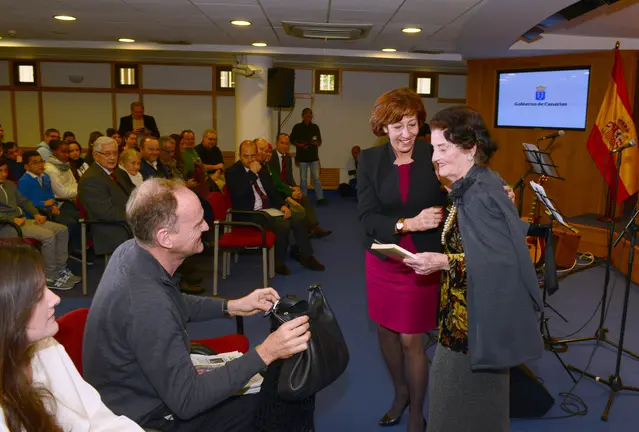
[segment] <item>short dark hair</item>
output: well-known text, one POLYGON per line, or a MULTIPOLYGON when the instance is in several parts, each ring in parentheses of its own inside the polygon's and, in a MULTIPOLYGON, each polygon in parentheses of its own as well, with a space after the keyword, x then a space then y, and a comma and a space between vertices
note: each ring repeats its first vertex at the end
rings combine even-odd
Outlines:
POLYGON ((0 167, 7 165, 8 167, 8 158, 0 157, 0 167))
POLYGON ((2 145, 5 152, 10 150, 17 146, 17 143, 10 141, 3 143, 2 145))
POLYGON ((428 124, 429 123, 424 123, 421 128, 420 128, 417 136, 420 137, 424 137, 431 134, 431 130, 428 124))
POLYGON ((66 138, 71 137, 75 138, 75 134, 73 132, 69 131, 65 131, 63 134, 63 140, 66 140, 66 138))
POLYGON ((106 131, 105 137, 106 136, 111 137, 117 133, 118 134, 119 134, 118 130, 114 128, 108 128, 106 131))
POLYGON ((195 134, 193 130, 187 129, 188 130, 183 130, 180 134, 180 139, 183 139, 185 135, 185 134, 190 133, 194 135, 195 137, 195 134))
POLYGON ((288 133, 282 132, 278 134, 276 138, 276 142, 280 140, 280 137, 284 136, 289 137, 291 136, 288 133))
POLYGON ((476 146, 475 162, 485 164, 498 149, 497 145, 490 136, 487 126, 479 113, 475 110, 467 106, 458 106, 445 109, 435 114, 430 123, 431 130, 442 130, 447 141, 465 149, 470 149, 476 146))
POLYGON ((376 136, 382 136, 386 135, 384 128, 391 124, 401 121, 404 116, 416 116, 420 128, 425 123, 426 117, 426 111, 421 98, 418 94, 409 88, 403 87, 386 92, 379 97, 374 104, 370 119, 372 131, 376 136))
POLYGON ((61 140, 52 140, 49 144, 51 151, 55 151, 57 150, 64 145, 68 145, 69 144, 61 140))
POLYGON ((45 136, 50 136, 52 133, 57 132, 59 135, 59 131, 57 129, 53 128, 50 128, 45 131, 45 136))
POLYGON ((312 114, 312 109, 307 107, 308 108, 305 108, 303 109, 301 114, 302 116, 308 111, 310 111, 312 114))
POLYGON ((89 140, 89 146, 91 146, 96 140, 102 136, 103 136, 101 132, 97 131, 94 131, 90 133, 89 140))
POLYGON ((34 150, 28 150, 30 151, 25 151, 23 155, 23 164, 25 164, 25 165, 30 163, 30 159, 36 157, 41 157, 40 153, 34 150))

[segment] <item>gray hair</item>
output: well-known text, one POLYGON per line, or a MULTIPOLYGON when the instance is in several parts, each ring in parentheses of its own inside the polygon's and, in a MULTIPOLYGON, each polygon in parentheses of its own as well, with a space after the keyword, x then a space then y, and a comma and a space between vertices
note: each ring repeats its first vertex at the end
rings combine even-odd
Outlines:
POLYGON ((115 144, 117 149, 117 143, 113 138, 104 136, 100 136, 102 137, 97 138, 93 144, 93 151, 98 152, 102 152, 102 147, 105 145, 111 144, 115 144))
POLYGON ((140 101, 135 101, 131 103, 130 108, 132 112, 134 108, 134 107, 138 106, 144 108, 144 106, 142 102, 140 101))
POLYGON ((125 164, 130 162, 136 158, 141 160, 141 156, 139 152, 134 149, 131 148, 124 150, 120 155, 119 159, 121 163, 125 164))
POLYGON ((176 196, 176 192, 182 189, 188 189, 183 181, 157 178, 152 178, 145 181, 134 189, 126 205, 126 219, 132 230, 135 238, 143 245, 152 246, 156 245, 155 236, 159 229, 166 229, 172 233, 176 233, 178 219, 177 210, 178 204, 176 196))
POLYGON ((208 128, 204 130, 202 136, 204 137, 208 135, 210 133, 215 133, 217 136, 217 131, 213 128, 208 128))
POLYGON ((160 150, 161 149, 165 149, 166 143, 169 142, 173 142, 173 144, 176 144, 174 139, 170 136, 166 135, 167 136, 161 136, 158 141, 159 141, 160 150))

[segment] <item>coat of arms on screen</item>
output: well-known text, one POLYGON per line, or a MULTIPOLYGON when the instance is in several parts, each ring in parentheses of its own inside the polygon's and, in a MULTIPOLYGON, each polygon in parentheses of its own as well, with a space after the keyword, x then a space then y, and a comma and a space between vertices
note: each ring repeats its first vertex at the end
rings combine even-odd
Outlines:
POLYGON ((546 87, 541 85, 536 87, 536 95, 535 93, 536 100, 541 101, 545 100, 546 94, 546 87))
POLYGON ((630 139, 629 133, 630 129, 629 125, 622 119, 618 119, 617 121, 609 121, 604 127, 602 131, 602 135, 604 140, 610 149, 614 149, 622 145, 630 139))

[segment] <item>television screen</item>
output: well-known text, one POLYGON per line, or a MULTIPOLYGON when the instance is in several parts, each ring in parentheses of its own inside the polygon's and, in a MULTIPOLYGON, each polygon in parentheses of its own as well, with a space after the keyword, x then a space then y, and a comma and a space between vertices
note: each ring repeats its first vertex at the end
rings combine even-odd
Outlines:
POLYGON ((495 123, 495 127, 509 127, 585 130, 586 124, 590 70, 589 66, 576 68, 524 70, 497 71, 497 101, 495 123))

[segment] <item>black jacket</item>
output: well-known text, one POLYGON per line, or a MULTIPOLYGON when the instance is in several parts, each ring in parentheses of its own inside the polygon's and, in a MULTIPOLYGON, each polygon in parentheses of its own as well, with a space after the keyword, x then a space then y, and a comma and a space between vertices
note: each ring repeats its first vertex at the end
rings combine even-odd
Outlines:
MULTIPOLYGON (((428 207, 447 206, 446 192, 442 190, 432 163, 432 146, 424 142, 416 141, 412 157, 413 161, 410 171, 410 187, 406 205, 401 200, 398 169, 394 162, 396 158, 389 143, 362 151, 358 159, 357 181, 358 211, 367 237, 366 246, 370 247, 374 240, 384 243, 399 244, 402 235, 394 234, 395 226, 400 218, 412 218, 428 207)), ((418 252, 438 252, 442 250, 440 228, 422 232, 411 233, 413 241, 418 252)))
MULTIPOLYGON (((226 182, 230 195, 233 208, 240 210, 254 210, 255 200, 253 185, 257 180, 258 176, 251 171, 247 171, 240 161, 238 161, 228 169, 226 175, 226 182)), ((259 173, 259 178, 270 201, 270 207, 280 209, 284 204, 284 200, 277 191, 267 170, 263 168, 259 173)))
MULTIPOLYGON (((128 115, 120 118, 120 122, 118 130, 120 134, 123 138, 126 133, 133 131, 133 119, 132 115, 128 115)), ((143 115, 144 127, 150 131, 152 136, 159 138, 160 134, 155 120, 153 116, 143 115)))
MULTIPOLYGON (((291 156, 287 154, 283 157, 286 159, 287 169, 287 173, 286 178, 284 181, 285 184, 292 187, 297 186, 294 179, 293 174, 293 165, 291 156)), ((279 177, 281 177, 280 156, 277 150, 273 150, 271 159, 269 163, 272 172, 276 174, 279 177)))
POLYGON ((142 159, 140 167, 140 172, 144 180, 146 180, 149 178, 157 178, 155 177, 171 179, 171 172, 169 168, 163 164, 158 160, 157 163, 157 170, 150 164, 146 160, 142 159))

